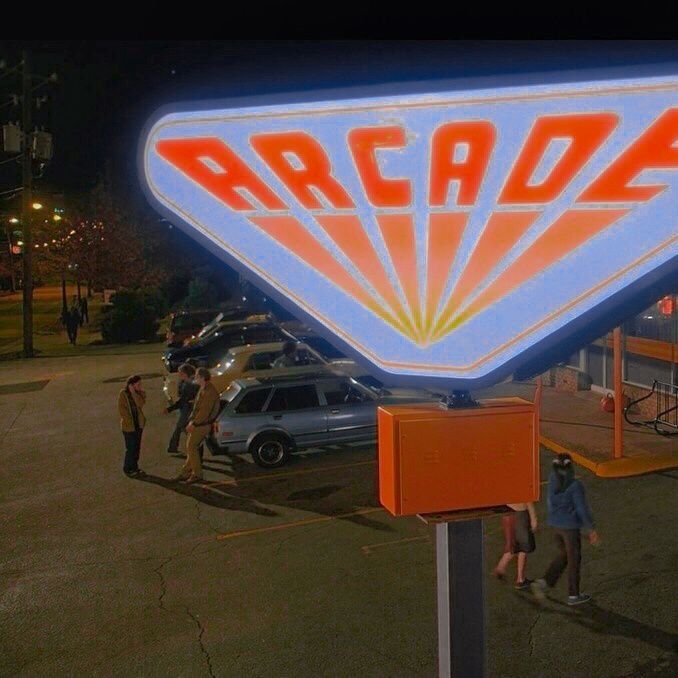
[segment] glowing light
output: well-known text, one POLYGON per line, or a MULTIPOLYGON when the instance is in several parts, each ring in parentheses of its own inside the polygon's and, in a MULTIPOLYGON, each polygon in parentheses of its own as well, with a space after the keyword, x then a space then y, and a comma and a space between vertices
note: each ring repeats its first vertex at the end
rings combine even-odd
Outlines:
POLYGON ((39 210, 43 208, 43 206, 42 204, 38 202, 34 202, 33 204, 32 202, 32 208, 35 210, 39 210))
POLYGON ((212 246, 224 259, 262 279, 267 293, 300 308, 303 318, 338 338, 341 346, 372 363, 381 373, 403 377, 447 378, 468 387, 468 381, 493 383, 555 346, 576 348, 577 319, 586 314, 589 322, 612 322, 607 313, 621 307, 615 300, 642 294, 639 279, 660 270, 663 278, 678 270, 678 241, 675 206, 678 177, 678 156, 674 146, 678 130, 678 76, 522 86, 382 96, 351 95, 330 101, 198 110, 183 106, 159 117, 149 129, 141 165, 148 192, 163 210, 174 213, 176 223, 212 246))
POLYGON ((19 223, 19 219, 15 217, 11 217, 9 220, 9 223, 14 224, 15 224, 19 223))

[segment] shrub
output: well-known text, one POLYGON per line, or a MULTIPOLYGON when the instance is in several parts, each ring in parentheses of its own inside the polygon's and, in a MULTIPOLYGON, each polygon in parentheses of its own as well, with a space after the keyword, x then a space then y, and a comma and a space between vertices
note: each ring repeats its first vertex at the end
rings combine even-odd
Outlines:
POLYGON ((205 277, 200 276, 190 281, 188 288, 188 293, 185 300, 185 306, 192 309, 212 308, 216 307, 220 300, 220 296, 218 287, 205 277))
POLYGON ((158 318, 165 314, 159 312, 160 301, 146 290, 140 291, 124 290, 115 293, 111 298, 111 305, 102 317, 101 330, 103 340, 107 343, 129 343, 137 341, 154 339, 159 328, 158 318))

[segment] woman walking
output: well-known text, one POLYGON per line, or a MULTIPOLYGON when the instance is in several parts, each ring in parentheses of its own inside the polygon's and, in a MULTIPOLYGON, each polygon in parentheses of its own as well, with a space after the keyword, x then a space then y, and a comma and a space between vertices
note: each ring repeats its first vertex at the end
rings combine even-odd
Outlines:
POLYGON ((539 599, 543 599, 548 588, 553 588, 567 567, 568 570, 568 605, 576 605, 588 602, 591 596, 580 593, 581 538, 581 529, 587 530, 590 543, 595 546, 599 540, 587 501, 582 483, 574 478, 574 465, 569 454, 560 454, 553 462, 553 469, 549 479, 547 504, 548 508, 548 524, 555 529, 555 538, 559 552, 549 566, 543 578, 534 582, 531 587, 533 592, 539 599))
POLYGON ((143 474, 138 465, 143 430, 146 420, 143 410, 146 400, 146 394, 142 387, 140 375, 133 375, 127 379, 126 386, 120 392, 118 398, 118 410, 120 417, 120 422, 125 442, 125 453, 123 471, 129 477, 134 477, 143 474))
POLYGON ((534 533, 537 529, 538 523, 534 504, 530 503, 508 504, 512 512, 502 516, 502 524, 505 542, 504 552, 493 572, 494 576, 503 581, 506 573, 506 569, 513 557, 517 555, 516 581, 515 588, 519 590, 524 590, 530 587, 531 581, 525 577, 527 554, 535 551, 535 540, 534 533))

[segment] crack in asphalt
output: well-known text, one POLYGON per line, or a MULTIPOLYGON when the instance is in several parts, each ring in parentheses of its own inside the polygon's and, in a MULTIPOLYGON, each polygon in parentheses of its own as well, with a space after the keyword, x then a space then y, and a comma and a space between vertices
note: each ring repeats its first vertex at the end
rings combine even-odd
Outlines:
POLYGON ((191 620, 193 620, 199 631, 197 639, 200 649, 205 658, 207 670, 209 674, 212 678, 216 678, 216 676, 213 669, 211 657, 203 641, 203 637, 205 629, 197 617, 192 614, 188 606, 185 606, 186 613, 191 620))
POLYGON ((10 424, 8 428, 3 431, 3 437, 8 435, 13 429, 14 425, 26 408, 26 404, 23 404, 20 408, 18 412, 10 424))
POLYGON ((529 645, 530 650, 529 652, 529 656, 532 657, 534 652, 535 646, 534 648, 535 641, 534 634, 534 630, 537 624, 541 617, 540 611, 536 616, 528 631, 529 645))

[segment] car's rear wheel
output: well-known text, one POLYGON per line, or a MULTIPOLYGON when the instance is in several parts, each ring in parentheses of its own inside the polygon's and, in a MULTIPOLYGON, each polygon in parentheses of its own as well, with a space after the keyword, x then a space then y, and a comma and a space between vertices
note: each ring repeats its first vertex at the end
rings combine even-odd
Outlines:
POLYGON ((284 465, 289 459, 291 452, 291 443, 285 436, 275 433, 264 433, 257 436, 250 445, 249 450, 256 464, 264 468, 276 468, 284 465))

